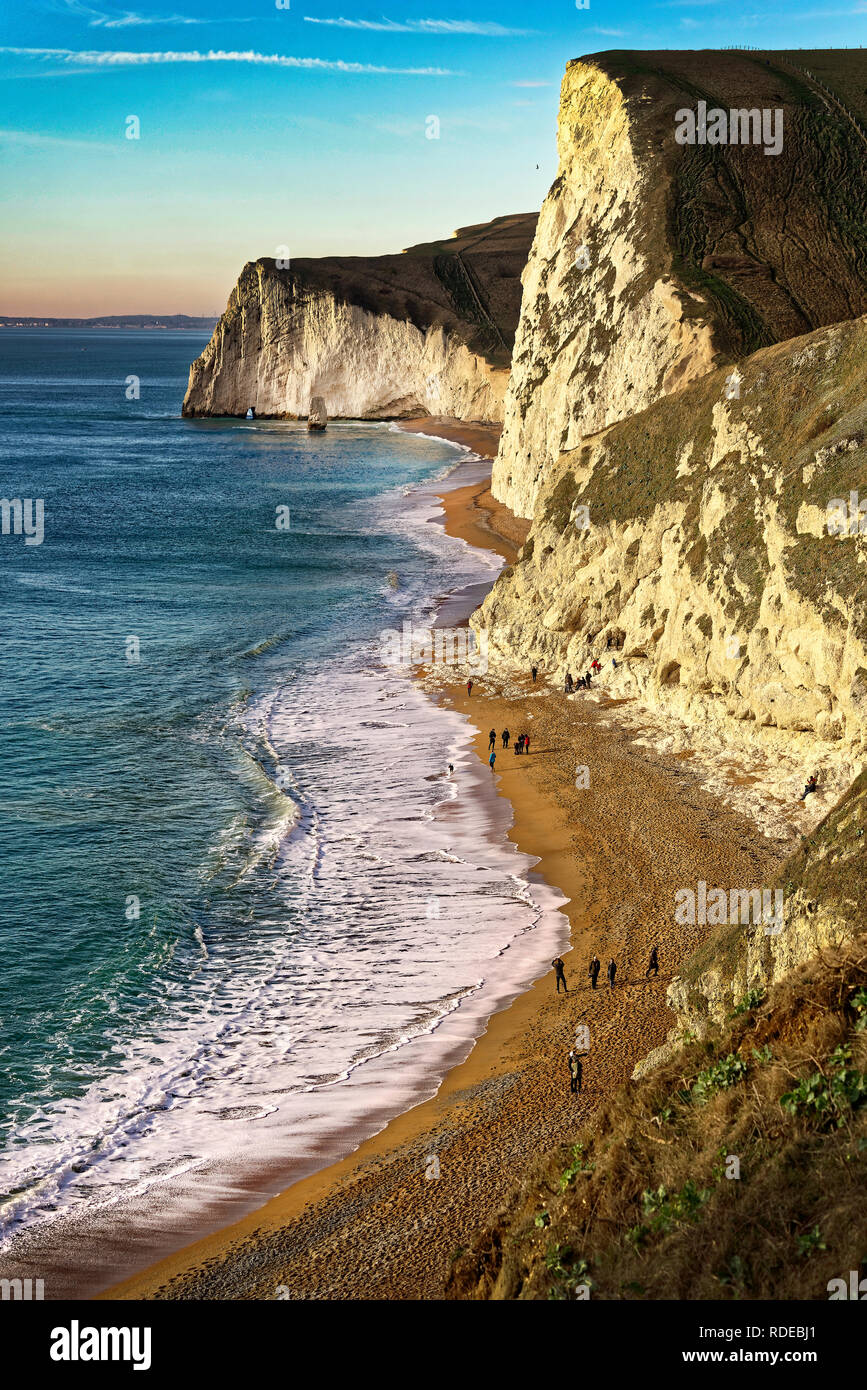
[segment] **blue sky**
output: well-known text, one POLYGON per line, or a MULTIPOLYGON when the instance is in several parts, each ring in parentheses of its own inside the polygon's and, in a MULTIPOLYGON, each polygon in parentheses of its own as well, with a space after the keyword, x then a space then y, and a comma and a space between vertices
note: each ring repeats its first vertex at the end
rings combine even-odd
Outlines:
POLYGON ((450 233, 456 227, 505 213, 538 208, 556 172, 555 125, 559 83, 568 59, 611 48, 709 48, 741 43, 764 47, 856 46, 867 41, 867 0, 829 0, 829 4, 746 0, 592 0, 585 10, 570 0, 546 0, 538 6, 465 0, 370 5, 338 0, 206 0, 143 0, 132 10, 97 0, 28 0, 25 6, 7 6, 0 33, 1 312, 79 315, 118 312, 219 312, 244 262, 288 246, 292 256, 381 253, 450 233), (130 116, 139 118, 140 139, 125 137, 130 116), (439 139, 427 139, 430 115, 439 119, 439 139))

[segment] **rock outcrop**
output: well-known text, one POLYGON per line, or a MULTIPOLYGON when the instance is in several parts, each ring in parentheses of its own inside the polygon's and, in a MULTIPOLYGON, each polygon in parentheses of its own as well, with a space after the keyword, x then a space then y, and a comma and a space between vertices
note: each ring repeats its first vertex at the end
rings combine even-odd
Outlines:
MULTIPOLYGON (((536 496, 558 455, 614 421, 625 418, 724 363, 733 363, 764 346, 867 312, 867 143, 845 110, 781 56, 732 52, 598 54, 569 64, 563 81, 558 128, 559 172, 542 209, 524 280, 524 295, 492 492, 521 516, 531 517, 536 496), (763 145, 682 145, 675 142, 676 110, 695 107, 700 99, 712 107, 782 111, 783 143, 780 154, 765 154, 763 145)), ((850 56, 841 54, 822 71, 831 84, 850 56)))
POLYGON ((867 746, 867 515, 853 495, 867 502, 867 322, 866 316, 760 351, 743 362, 736 382, 724 367, 626 420, 604 429, 550 465, 536 503, 535 519, 517 564, 503 572, 472 623, 487 632, 488 652, 527 668, 533 659, 548 673, 585 672, 594 656, 605 663, 605 692, 671 711, 693 725, 805 731, 861 754, 867 746), (855 534, 833 534, 841 505, 855 534))
POLYGON ((330 418, 389 419, 429 414, 501 422, 512 345, 520 307, 520 280, 536 221, 536 214, 521 214, 460 230, 449 240, 411 248, 398 256, 296 260, 287 268, 268 258, 246 265, 204 352, 192 365, 183 411, 186 416, 243 415, 251 405, 258 417, 300 418, 306 415, 312 395, 324 397, 330 418))

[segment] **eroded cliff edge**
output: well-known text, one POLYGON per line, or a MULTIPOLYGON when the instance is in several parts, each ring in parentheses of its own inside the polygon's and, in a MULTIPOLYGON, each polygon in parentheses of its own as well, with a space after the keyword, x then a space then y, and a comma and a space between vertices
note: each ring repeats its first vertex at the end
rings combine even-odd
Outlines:
POLYGON ((535 226, 536 214, 518 214, 460 230, 450 239, 413 247, 396 256, 295 259, 286 268, 269 258, 246 265, 204 352, 192 365, 183 411, 186 416, 242 415, 252 406, 259 417, 306 417, 312 395, 323 396, 330 418, 391 419, 427 414, 500 422, 521 295, 520 280, 535 226))
MULTIPOLYGON (((783 56, 728 52, 611 53, 570 62, 563 80, 558 125, 559 172, 542 208, 527 269, 500 449, 494 471, 493 494, 522 516, 531 517, 536 497, 558 455, 614 421, 626 418, 723 363, 735 363, 759 348, 867 312, 867 144, 844 109, 783 56), (757 145, 678 145, 675 112, 703 100, 711 107, 783 111, 783 149, 773 156, 757 145)), ((856 100, 858 87, 843 84, 848 101, 856 100)))

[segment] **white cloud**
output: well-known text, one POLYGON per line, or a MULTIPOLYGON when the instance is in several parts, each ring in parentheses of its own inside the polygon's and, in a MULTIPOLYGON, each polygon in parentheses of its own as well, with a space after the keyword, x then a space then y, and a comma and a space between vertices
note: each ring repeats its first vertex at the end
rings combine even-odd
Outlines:
POLYGON ((297 69, 340 72, 348 74, 371 74, 433 76, 461 76, 466 74, 442 68, 397 68, 337 60, 260 53, 252 50, 242 51, 208 50, 149 52, 102 50, 77 50, 7 46, 0 48, 0 54, 59 61, 70 66, 70 71, 165 64, 199 64, 219 62, 229 62, 297 69))
POLYGON ((30 132, 11 129, 0 129, 0 143, 12 144, 29 147, 53 147, 83 149, 96 149, 116 151, 123 146, 121 141, 112 143, 54 136, 36 132, 30 132))
POLYGON ((513 82, 511 85, 517 88, 542 88, 551 86, 552 84, 546 81, 541 81, 524 80, 513 82))
POLYGON ((428 19, 408 20, 400 22, 384 19, 377 21, 343 18, 324 18, 304 16, 304 22, 320 25, 385 33, 414 33, 448 35, 470 35, 488 37, 502 37, 525 36, 537 31, 509 28, 494 22, 428 19))
POLYGON ((157 15, 149 16, 131 11, 123 11, 119 14, 106 13, 86 4, 81 0, 63 0, 63 10, 86 20, 90 27, 118 28, 160 25, 196 25, 214 22, 210 19, 195 18, 179 15, 157 15))

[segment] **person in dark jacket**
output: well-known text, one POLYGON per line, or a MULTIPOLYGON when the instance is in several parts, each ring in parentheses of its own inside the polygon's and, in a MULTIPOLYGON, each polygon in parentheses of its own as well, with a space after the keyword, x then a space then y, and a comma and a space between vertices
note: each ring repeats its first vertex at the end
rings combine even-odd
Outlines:
POLYGON ((510 731, 506 728, 502 733, 502 746, 505 750, 509 745, 510 735, 510 731))
POLYGON ((535 664, 532 668, 532 679, 534 683, 537 681, 538 668, 535 664))
POLYGON ((655 945, 651 950, 649 958, 649 962, 645 978, 649 978, 651 974, 657 977, 659 972, 658 949, 655 945))
POLYGON ((496 732, 493 728, 489 732, 489 750, 495 748, 496 738, 496 732))
POLYGON ((616 971, 617 968, 614 960, 610 958, 607 969, 607 976, 609 985, 609 989, 613 989, 615 981, 616 971))
POLYGON ((595 953, 589 965, 588 974, 591 980, 592 989, 596 990, 598 977, 601 969, 601 963, 595 953))
POLYGON ((572 1094, 580 1094, 582 1083, 582 1075, 583 1069, 581 1059, 575 1051, 571 1050, 568 1055, 568 1062, 570 1077, 570 1090, 572 1094))
POLYGON ((556 984, 556 991, 559 995, 561 982, 562 983, 564 992, 568 992, 565 974, 565 969, 563 960, 559 957, 552 960, 552 965, 555 970, 556 984))

